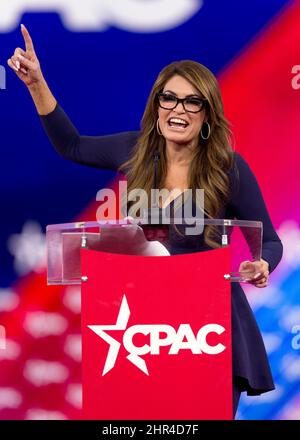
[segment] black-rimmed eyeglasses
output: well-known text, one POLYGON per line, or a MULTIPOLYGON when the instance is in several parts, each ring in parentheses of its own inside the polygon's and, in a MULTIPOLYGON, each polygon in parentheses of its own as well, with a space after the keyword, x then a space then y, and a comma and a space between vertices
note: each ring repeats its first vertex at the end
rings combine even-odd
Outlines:
POLYGON ((161 92, 157 94, 157 98, 159 106, 164 109, 171 110, 176 108, 179 103, 182 103, 183 107, 187 112, 194 113, 200 112, 204 107, 206 100, 192 96, 180 99, 173 95, 168 93, 161 92))

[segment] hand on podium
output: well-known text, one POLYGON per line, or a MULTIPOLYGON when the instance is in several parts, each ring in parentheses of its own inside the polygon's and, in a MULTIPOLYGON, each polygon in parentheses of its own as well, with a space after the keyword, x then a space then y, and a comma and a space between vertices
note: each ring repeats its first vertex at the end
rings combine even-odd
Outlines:
POLYGON ((248 282, 256 287, 261 288, 268 286, 269 270, 269 264, 265 260, 261 259, 258 261, 245 261, 240 264, 239 269, 240 275, 244 277, 244 281, 248 282))

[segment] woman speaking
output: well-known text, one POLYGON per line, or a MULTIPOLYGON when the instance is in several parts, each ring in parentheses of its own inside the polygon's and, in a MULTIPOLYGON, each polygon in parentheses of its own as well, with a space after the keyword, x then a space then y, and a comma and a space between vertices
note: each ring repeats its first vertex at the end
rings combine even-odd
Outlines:
MULTIPOLYGON (((8 63, 29 90, 44 128, 55 149, 65 158, 89 166, 123 171, 127 178, 129 191, 135 188, 142 188, 149 194, 152 188, 178 189, 182 192, 190 188, 194 190, 201 187, 204 191, 204 212, 206 218, 219 218, 262 221, 263 227, 262 260, 242 263, 241 270, 249 270, 257 273, 250 283, 259 288, 267 287, 269 274, 277 267, 282 255, 282 244, 274 229, 266 208, 261 192, 255 177, 244 159, 232 149, 228 124, 224 116, 222 100, 217 80, 205 66, 193 61, 173 62, 161 71, 151 90, 141 123, 141 132, 128 132, 104 136, 81 136, 71 122, 52 94, 43 76, 31 38, 26 28, 22 25, 21 29, 25 42, 25 50, 17 48, 8 63), (152 166, 152 158, 158 155, 157 168, 152 166)), ((274 389, 273 381, 261 335, 252 312, 240 284, 232 282, 232 334, 234 414, 237 408, 241 391, 245 391, 250 395, 258 395, 274 389)), ((195 235, 179 240, 174 253, 195 252, 216 247, 213 230, 207 227, 201 237, 195 235)), ((170 198, 165 204, 173 203, 170 198)))

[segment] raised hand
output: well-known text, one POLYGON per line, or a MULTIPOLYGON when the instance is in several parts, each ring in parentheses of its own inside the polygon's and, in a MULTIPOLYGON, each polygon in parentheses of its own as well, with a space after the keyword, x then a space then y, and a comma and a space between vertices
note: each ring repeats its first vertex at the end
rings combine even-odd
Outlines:
POLYGON ((21 30, 25 44, 25 50, 18 47, 15 51, 13 56, 7 61, 9 67, 13 69, 18 77, 25 83, 31 95, 39 115, 47 115, 55 109, 57 102, 42 74, 39 61, 36 55, 31 37, 28 31, 24 25, 21 25, 21 30))
POLYGON ((21 30, 25 44, 25 50, 20 48, 16 48, 14 54, 7 62, 10 68, 14 70, 16 74, 28 87, 43 80, 43 76, 41 71, 40 64, 35 52, 33 43, 30 34, 26 28, 22 23, 21 30))

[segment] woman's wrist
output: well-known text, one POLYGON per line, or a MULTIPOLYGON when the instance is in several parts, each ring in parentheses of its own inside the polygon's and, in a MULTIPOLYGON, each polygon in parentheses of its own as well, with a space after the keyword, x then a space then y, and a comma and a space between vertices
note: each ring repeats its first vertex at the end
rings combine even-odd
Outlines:
POLYGON ((34 83, 28 87, 29 93, 30 93, 36 107, 37 111, 40 116, 44 116, 50 113, 55 109, 57 102, 50 90, 44 78, 34 83))
POLYGON ((267 265, 267 270, 269 271, 270 270, 270 266, 268 262, 269 261, 267 261, 262 258, 261 257, 261 261, 265 262, 267 265))

